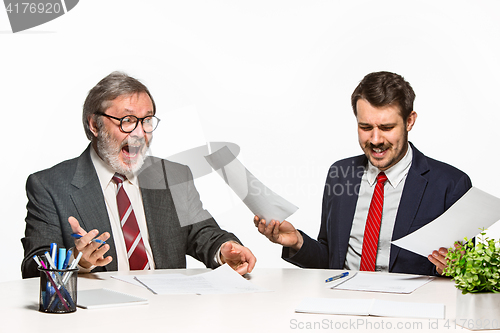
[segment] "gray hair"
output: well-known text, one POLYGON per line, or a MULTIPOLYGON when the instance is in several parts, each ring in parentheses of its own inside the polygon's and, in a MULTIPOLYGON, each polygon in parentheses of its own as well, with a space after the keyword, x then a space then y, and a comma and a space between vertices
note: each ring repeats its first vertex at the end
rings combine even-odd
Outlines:
POLYGON ((145 92, 151 99, 153 106, 153 112, 156 113, 156 108, 154 100, 146 86, 136 79, 116 70, 104 78, 94 87, 90 90, 84 103, 83 108, 82 120, 87 139, 92 140, 94 136, 89 127, 89 121, 96 113, 104 111, 111 106, 111 101, 120 96, 124 95, 128 95, 145 92))

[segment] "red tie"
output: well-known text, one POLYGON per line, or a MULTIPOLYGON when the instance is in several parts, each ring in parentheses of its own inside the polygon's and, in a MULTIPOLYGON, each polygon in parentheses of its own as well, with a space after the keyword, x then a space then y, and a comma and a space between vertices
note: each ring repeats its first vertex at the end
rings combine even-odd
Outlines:
POLYGON ((117 203, 120 220, 125 241, 130 270, 142 270, 149 269, 149 265, 147 255, 136 218, 130 200, 123 187, 123 181, 127 178, 124 176, 116 172, 112 179, 117 185, 117 203))
POLYGON ((365 227, 363 242, 360 271, 374 271, 375 267, 379 235, 382 213, 384 197, 384 184, 388 178, 382 171, 377 177, 377 182, 371 202, 365 227))

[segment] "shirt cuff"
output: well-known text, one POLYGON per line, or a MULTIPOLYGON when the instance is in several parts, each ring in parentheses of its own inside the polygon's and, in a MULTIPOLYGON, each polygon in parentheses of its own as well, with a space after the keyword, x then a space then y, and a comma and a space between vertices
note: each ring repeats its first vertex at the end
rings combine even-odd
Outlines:
POLYGON ((220 265, 224 265, 223 264, 221 257, 221 250, 222 244, 217 251, 214 258, 214 261, 220 265))

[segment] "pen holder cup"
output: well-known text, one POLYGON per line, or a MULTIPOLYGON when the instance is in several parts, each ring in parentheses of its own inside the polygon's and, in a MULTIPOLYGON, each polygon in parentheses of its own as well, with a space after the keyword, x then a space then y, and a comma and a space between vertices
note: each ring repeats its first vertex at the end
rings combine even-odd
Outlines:
POLYGON ((77 277, 78 268, 58 270, 56 269, 44 269, 39 266, 40 276, 40 288, 39 311, 47 313, 70 313, 76 311, 77 295, 77 277))

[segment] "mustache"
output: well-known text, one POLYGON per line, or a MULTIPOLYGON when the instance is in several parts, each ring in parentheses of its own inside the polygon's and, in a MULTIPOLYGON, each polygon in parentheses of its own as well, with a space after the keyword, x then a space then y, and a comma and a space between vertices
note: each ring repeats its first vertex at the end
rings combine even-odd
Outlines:
MULTIPOLYGON (((145 138, 144 137, 142 138, 128 138, 121 143, 121 147, 123 147, 126 145, 136 145, 134 146, 141 145, 146 145, 146 142, 145 138)), ((148 147, 149 145, 149 144, 147 145, 148 147)))
POLYGON ((384 150, 389 148, 392 146, 389 144, 380 144, 376 145, 371 143, 367 143, 365 146, 366 148, 373 149, 380 149, 384 150))

